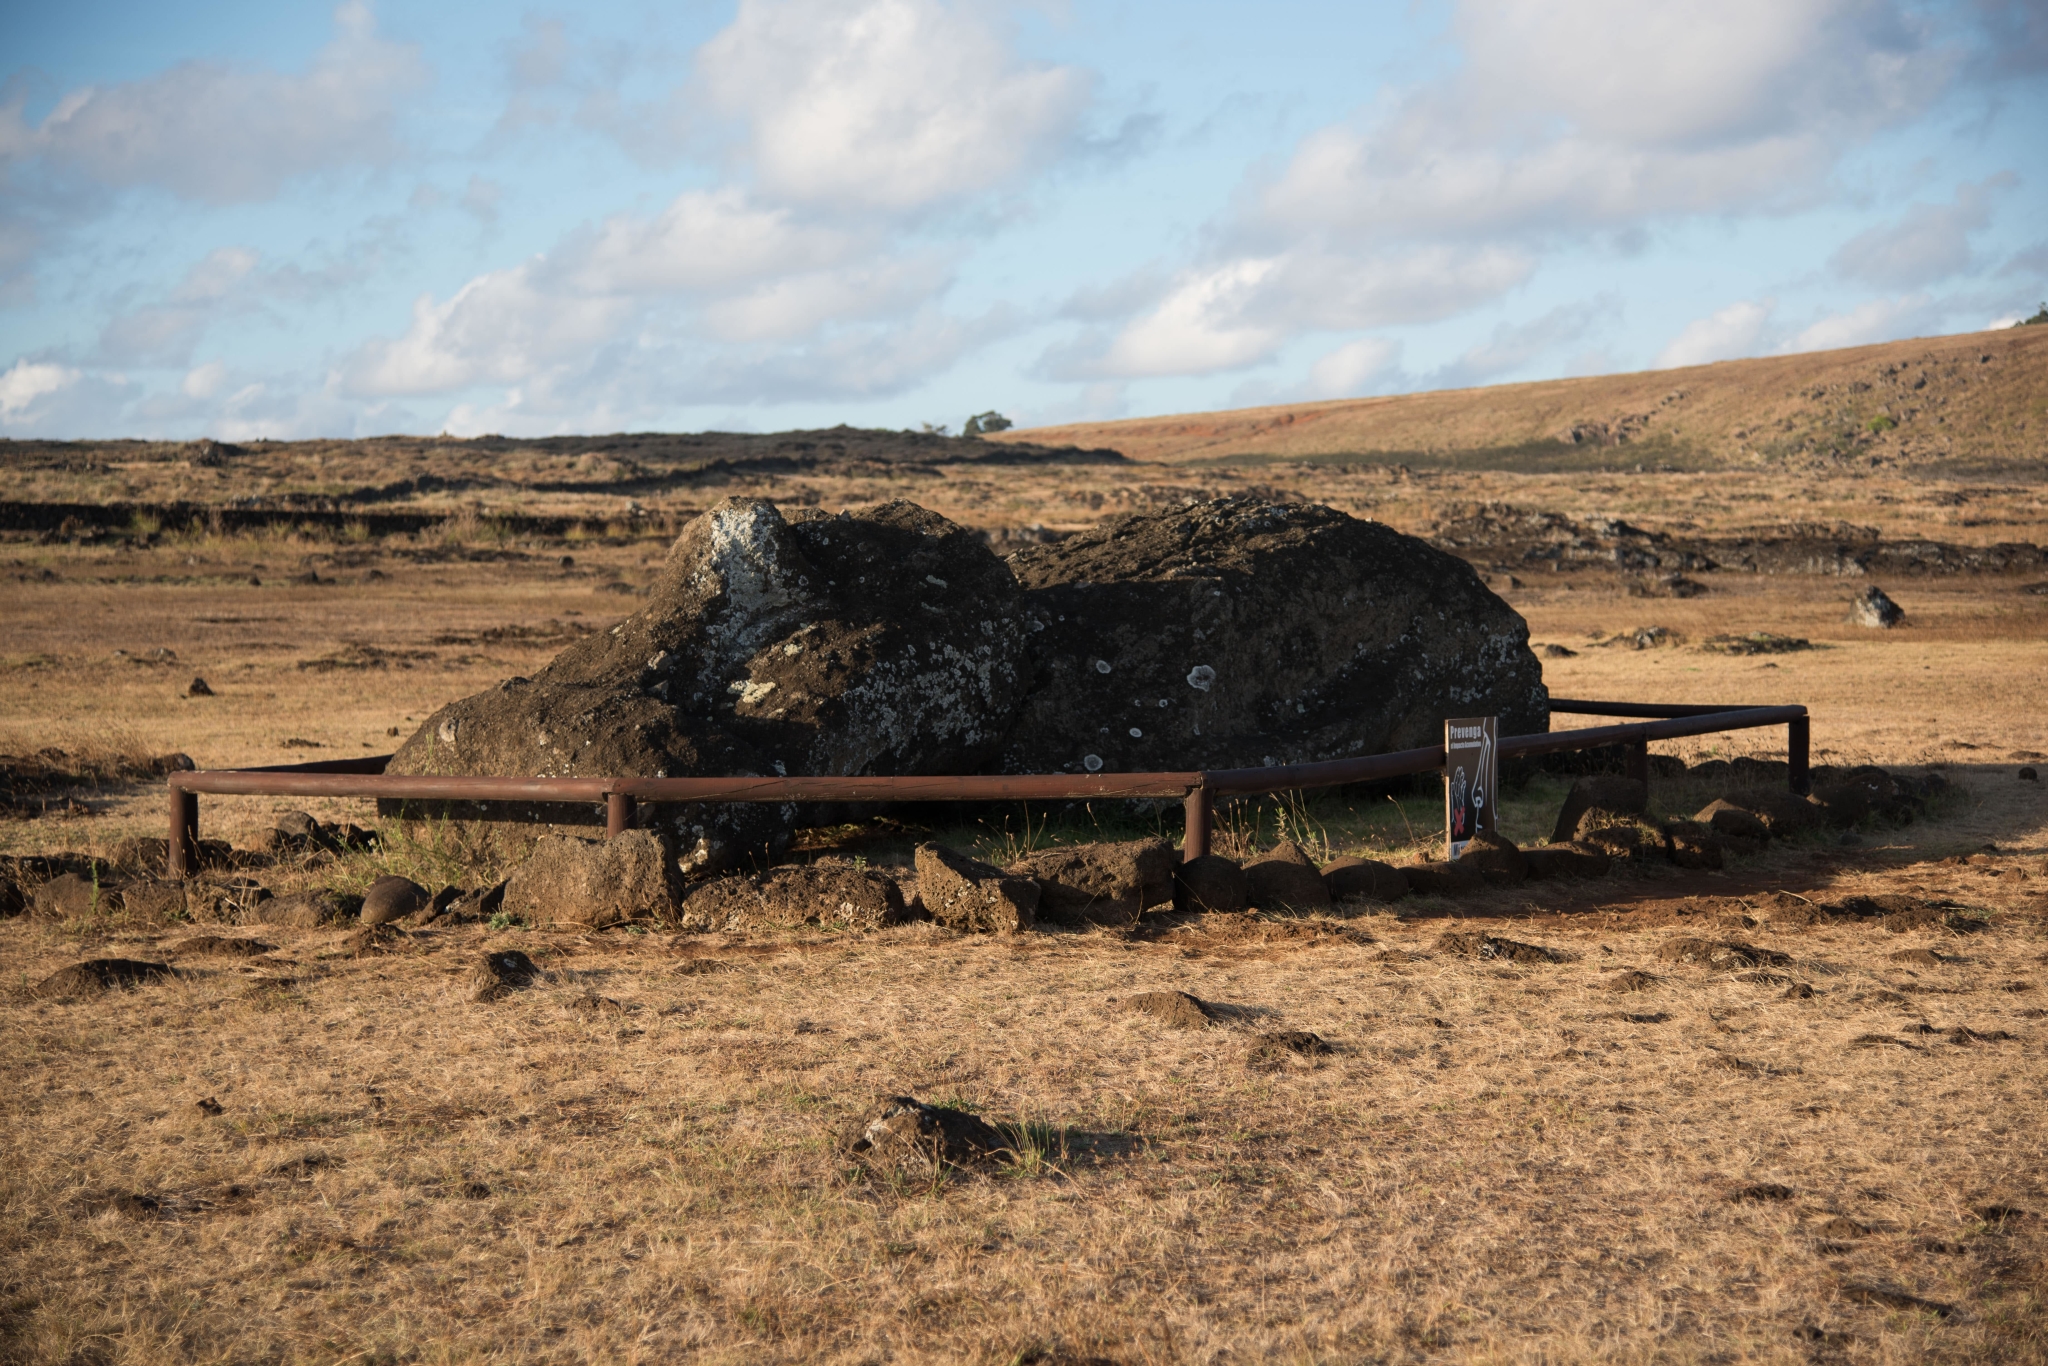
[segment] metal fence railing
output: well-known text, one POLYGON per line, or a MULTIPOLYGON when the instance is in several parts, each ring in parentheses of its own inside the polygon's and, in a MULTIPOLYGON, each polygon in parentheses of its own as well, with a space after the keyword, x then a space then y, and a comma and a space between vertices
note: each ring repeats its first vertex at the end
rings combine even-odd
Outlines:
MULTIPOLYGON (((199 795, 371 798, 433 802, 589 804, 605 808, 608 837, 630 827, 640 803, 1029 801, 1177 798, 1185 802, 1184 860, 1209 852, 1215 799, 1370 782, 1442 769, 1446 751, 1436 745, 1403 751, 1321 762, 1242 769, 1099 774, 644 778, 632 776, 575 778, 385 774, 390 755, 272 767, 180 772, 169 775, 169 865, 174 874, 188 878, 198 869, 199 795)), ((1732 707, 1585 701, 1553 698, 1552 713, 1648 718, 1624 723, 1502 738, 1497 749, 1502 758, 1625 746, 1629 774, 1648 783, 1651 742, 1727 731, 1786 726, 1790 789, 1803 795, 1809 790, 1809 716, 1803 705, 1732 707)))

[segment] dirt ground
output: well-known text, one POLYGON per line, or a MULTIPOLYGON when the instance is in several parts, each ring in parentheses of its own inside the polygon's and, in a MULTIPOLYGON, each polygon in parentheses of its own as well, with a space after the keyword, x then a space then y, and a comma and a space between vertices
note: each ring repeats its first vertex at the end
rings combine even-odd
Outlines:
MULTIPOLYGON (((1703 596, 1645 598, 1590 572, 1501 589, 1530 622, 1556 696, 1809 705, 1817 760, 1942 772, 1955 786, 1923 822, 1790 841, 1715 873, 1659 870, 1302 920, 1262 915, 986 938, 912 925, 874 933, 723 936, 432 927, 358 953, 343 932, 100 919, 0 921, 0 1361, 68 1363, 526 1361, 2048 1362, 2048 1066, 2048 795, 2017 775, 2048 748, 2048 599, 2006 575, 1955 575, 1883 584, 1909 613, 1893 633, 1844 622, 1855 581, 1831 575, 1703 575, 1703 596), (838 1131, 879 1092, 967 1108, 1040 1136, 1022 1163, 917 1184, 865 1177, 833 1148, 838 1131), (1763 910, 1777 892, 1821 902, 1885 893, 1945 905, 1963 927, 1792 926, 1763 910), (93 955, 168 961, 175 979, 68 1003, 29 993, 48 972, 93 955), (544 969, 533 988, 477 1005, 468 980, 482 954, 512 947, 544 969), (1683 935, 1742 940, 1768 951, 1758 972, 1715 971, 1659 955, 1683 935), (1216 1024, 1179 1031, 1124 1004, 1160 988, 1216 1003, 1216 1024), (1812 648, 1764 657, 1710 653, 1709 636, 1762 630, 1805 639, 1812 648), (1535 961, 1468 957, 1442 936, 1475 930, 1553 951, 1535 961), (1256 1035, 1313 1030, 1333 1052, 1255 1067, 1256 1035), (1649 649, 1593 642, 1655 624, 1677 642, 1649 649), (201 934, 257 940, 251 957, 193 946, 201 934)), ((381 753, 438 704, 539 665, 573 635, 633 610, 663 542, 192 536, 139 545, 18 540, 1 546, 0 753, 188 754, 207 767, 381 753)), ((1304 495, 1360 494, 1410 530, 1454 497, 1723 529, 1822 509, 1945 540, 2047 540, 2038 489, 2016 490, 1964 528, 1940 485, 1823 479, 1760 510, 1706 479, 1491 475, 1456 480, 1303 469, 1304 495)), ((89 815, 0 820, 0 852, 92 851, 163 826, 161 783, 109 781, 80 793, 89 815)), ((1431 841, 1429 794, 1370 808, 1324 798, 1294 812, 1332 851, 1405 856, 1431 841)), ((397 838, 383 854, 254 873, 279 891, 456 864, 397 838)), ((1073 481, 1038 471, 992 502, 930 500, 978 526, 1048 523, 1073 481)), ((246 843, 289 803, 207 798, 204 832, 246 843)), ((1548 779, 1510 800, 1509 834, 1542 836, 1564 789, 1548 779)), ((1782 731, 1659 747, 1689 757, 1782 751, 1782 731)), ((1659 804, 1682 813, 1713 794, 1666 782, 1659 804)), ((371 824, 367 802, 312 809, 371 824)))

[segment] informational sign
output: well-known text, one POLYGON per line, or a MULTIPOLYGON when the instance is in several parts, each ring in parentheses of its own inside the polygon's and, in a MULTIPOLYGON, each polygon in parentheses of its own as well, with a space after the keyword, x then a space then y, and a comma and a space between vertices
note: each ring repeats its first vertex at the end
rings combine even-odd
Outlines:
POLYGON ((1445 753, 1447 858, 1456 859, 1477 832, 1497 829, 1496 791, 1498 786, 1497 717, 1450 719, 1445 722, 1445 753))

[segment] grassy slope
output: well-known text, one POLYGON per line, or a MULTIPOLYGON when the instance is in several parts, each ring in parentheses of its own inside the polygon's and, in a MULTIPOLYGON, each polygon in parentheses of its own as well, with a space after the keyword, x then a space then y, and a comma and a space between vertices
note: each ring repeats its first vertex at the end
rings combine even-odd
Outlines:
POLYGON ((993 439, 1111 447, 1136 460, 1173 462, 1366 456, 1426 464, 1459 464, 1556 469, 1652 463, 1688 467, 1783 463, 1796 467, 1866 464, 1967 465, 2016 473, 2041 466, 2048 421, 2048 327, 2033 327, 1658 371, 1405 395, 1054 426, 1005 433, 993 439), (1563 442, 1559 434, 1589 423, 1635 427, 1619 446, 1563 442))

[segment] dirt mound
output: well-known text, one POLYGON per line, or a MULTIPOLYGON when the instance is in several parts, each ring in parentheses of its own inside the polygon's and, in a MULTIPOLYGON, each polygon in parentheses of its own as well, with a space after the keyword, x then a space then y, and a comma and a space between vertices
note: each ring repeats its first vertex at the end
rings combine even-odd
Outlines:
POLYGON ((1040 921, 1130 926, 1145 909, 1173 900, 1176 851, 1162 839, 1064 846, 1038 851, 1009 866, 1007 872, 1037 881, 1041 894, 1035 914, 1040 921))
POLYGON ((1009 1136, 968 1111, 932 1106, 907 1096, 889 1096, 860 1115, 843 1130, 836 1149, 871 1172, 888 1172, 916 1176, 931 1176, 950 1168, 988 1167, 1001 1158, 1015 1156, 1015 1146, 1009 1136))
POLYGON ((1216 1017, 1210 1006, 1187 992, 1168 990, 1141 993, 1126 999, 1123 1003, 1126 1010, 1151 1016, 1173 1028, 1182 1029, 1203 1028, 1212 1023, 1216 1017))
POLYGON ((89 960, 65 967, 45 978, 33 988, 33 994, 40 998, 53 999, 100 994, 110 990, 129 988, 171 977, 175 971, 167 964, 149 961, 110 958, 89 960))
POLYGON ((275 946, 256 939, 243 937, 203 934, 190 937, 170 946, 170 953, 182 956, 255 957, 275 951, 275 946))
POLYGON ((1567 955, 1549 948, 1486 934, 1453 932, 1442 935, 1434 946, 1437 952, 1488 961, 1496 960, 1523 963, 1550 963, 1567 961, 1567 955))
POLYGON ((1784 966, 1791 962, 1789 955, 1739 941, 1723 941, 1683 935, 1667 941, 1658 947, 1657 956, 1661 961, 1699 965, 1722 971, 1738 971, 1768 966, 1784 966))
POLYGON ((1498 713, 1505 734, 1546 729, 1547 695, 1524 621, 1461 560, 1385 526, 1320 506, 1239 498, 1200 502, 1169 512, 1116 518, 1054 544, 1027 549, 1010 558, 1034 619, 1046 627, 1032 639, 1036 674, 1021 716, 1002 750, 1005 772, 1219 768, 1311 761, 1402 749, 1440 740, 1445 697, 1456 697, 1469 714, 1498 713))
POLYGON ((1295 1030, 1261 1034, 1256 1037, 1247 1055, 1247 1065, 1257 1071, 1276 1071, 1296 1059, 1313 1060, 1330 1055, 1335 1051, 1328 1042, 1313 1032, 1295 1030))

